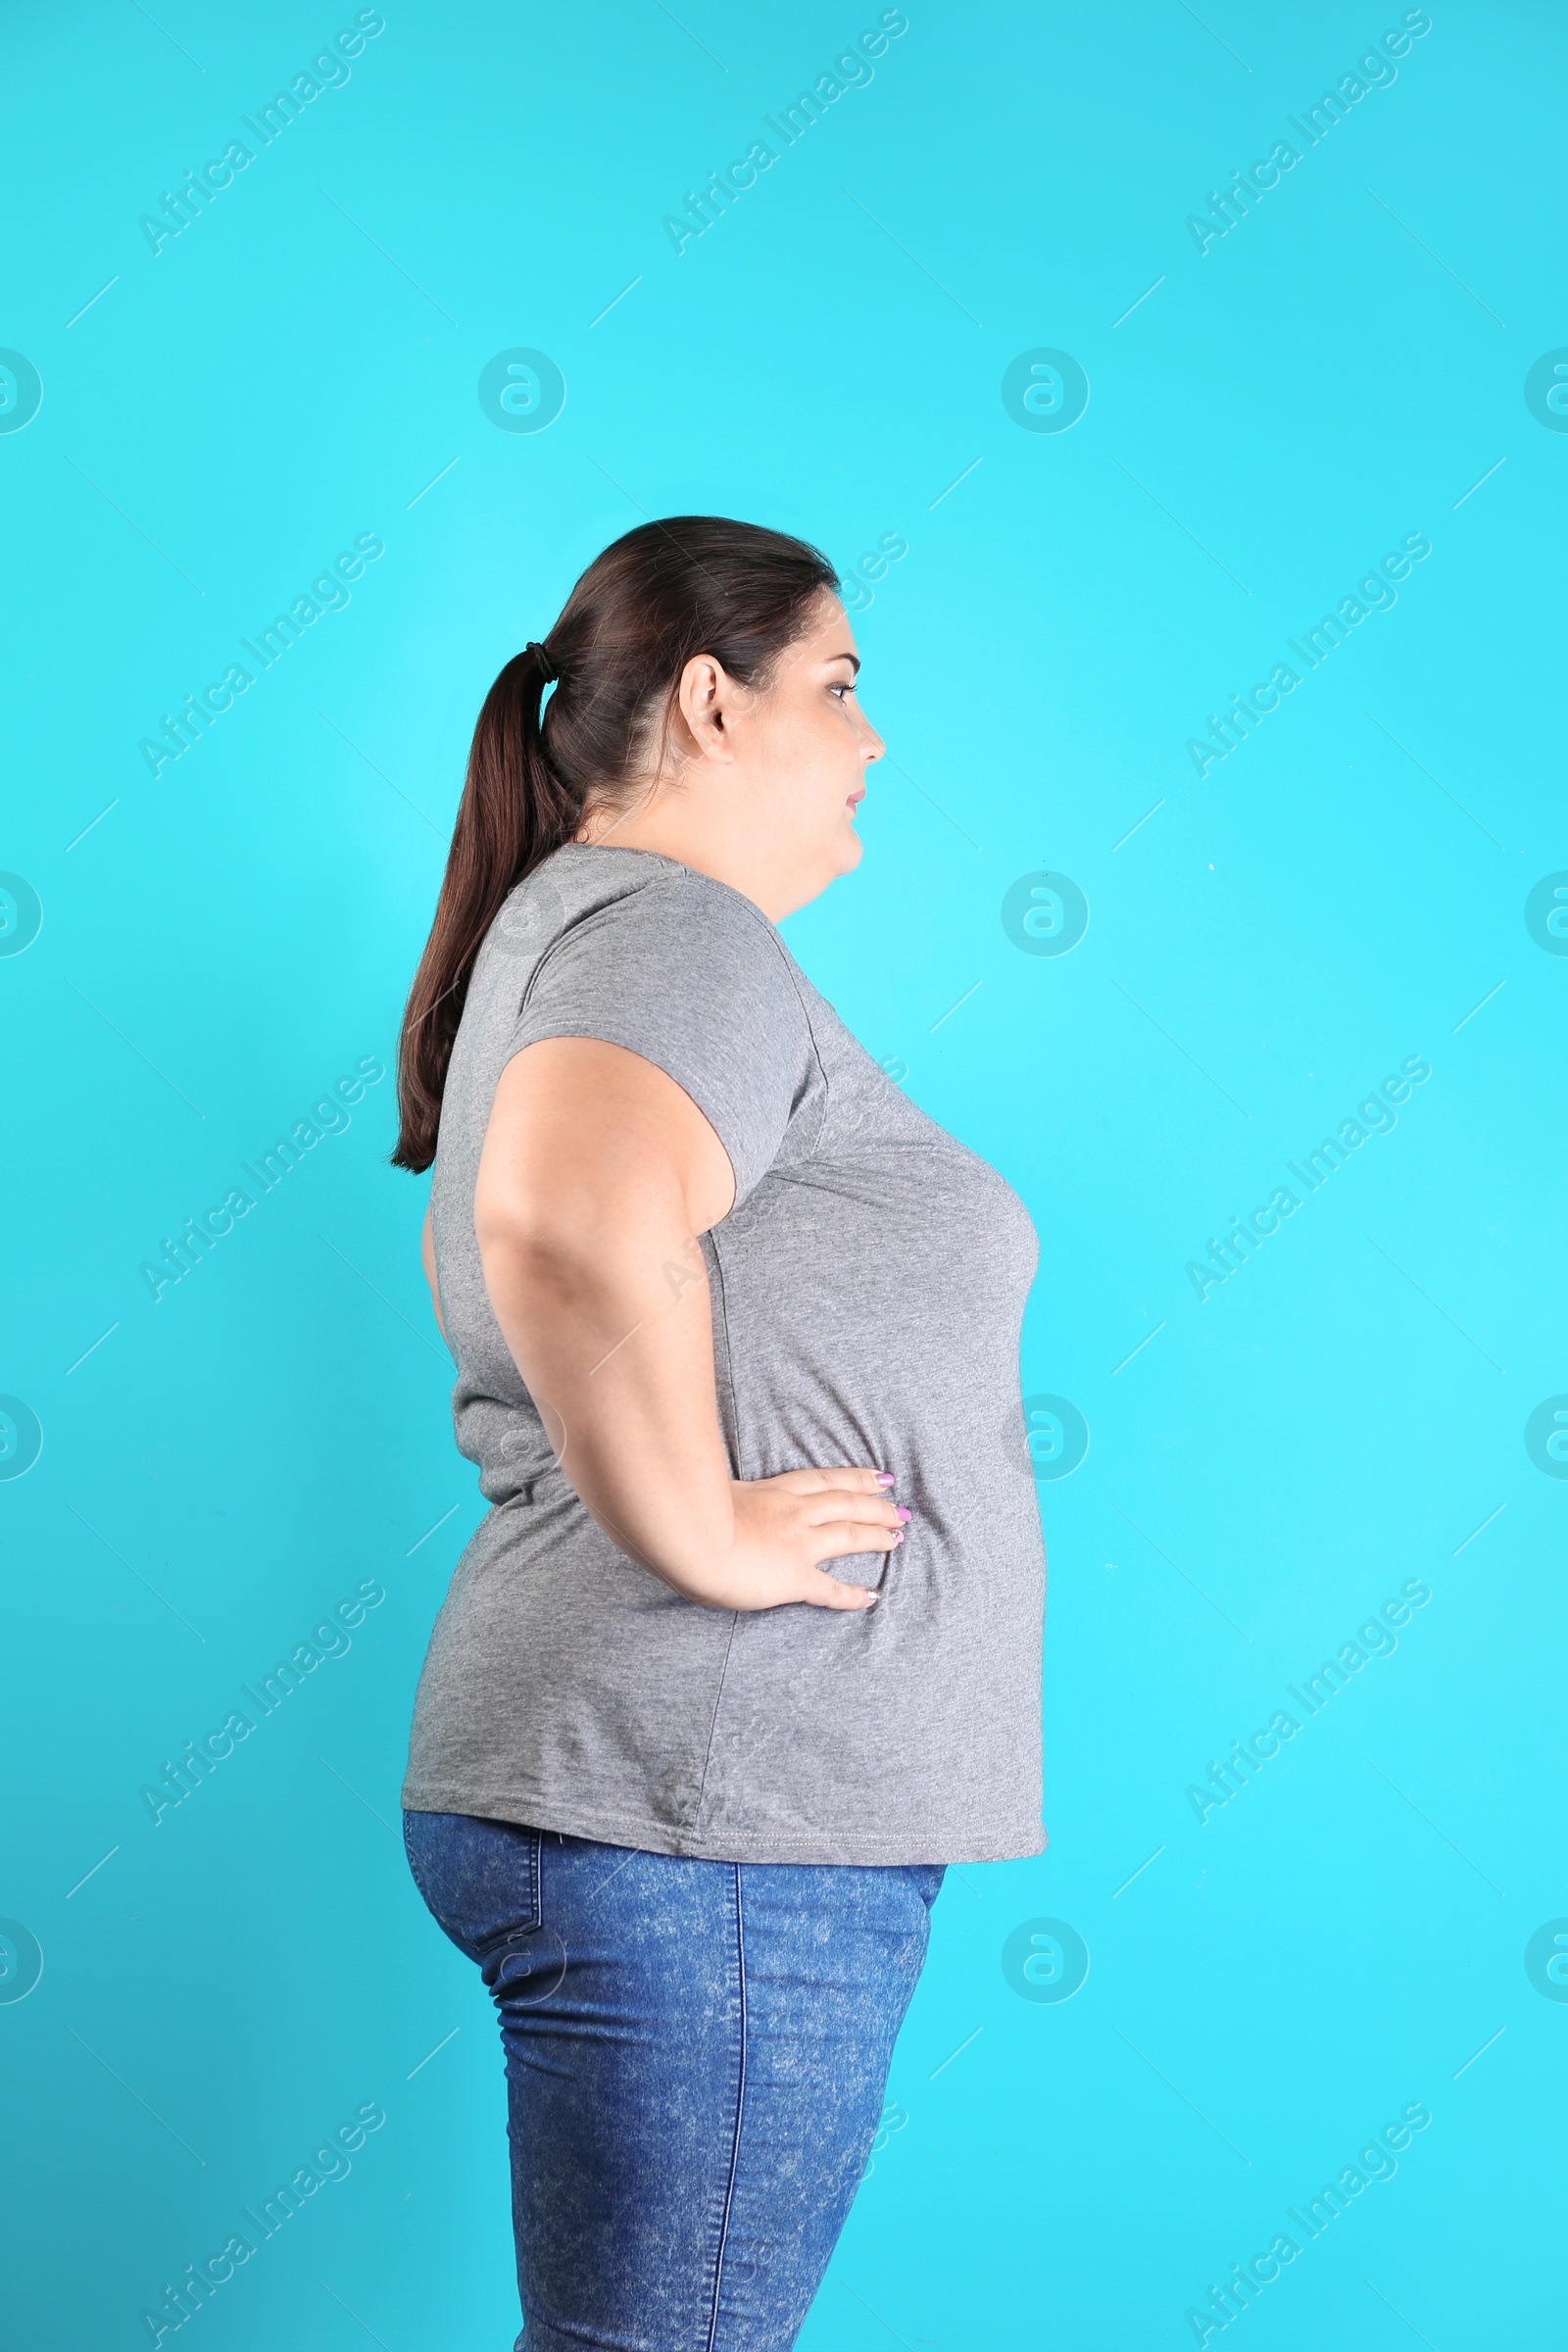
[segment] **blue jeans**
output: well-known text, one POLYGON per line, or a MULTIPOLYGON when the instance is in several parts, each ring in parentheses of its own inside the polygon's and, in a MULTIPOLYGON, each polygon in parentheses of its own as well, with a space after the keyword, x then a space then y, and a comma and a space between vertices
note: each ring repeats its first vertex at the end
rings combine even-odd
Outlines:
POLYGON ((507 2070, 515 2241, 526 2352, 783 2352, 794 2343, 848 2212, 877 2130, 892 2048, 919 1974, 943 1868, 737 1864, 664 1856, 463 1815, 405 1813, 405 1842, 416 1886, 443 1932, 478 1965, 499 2011, 507 2070))

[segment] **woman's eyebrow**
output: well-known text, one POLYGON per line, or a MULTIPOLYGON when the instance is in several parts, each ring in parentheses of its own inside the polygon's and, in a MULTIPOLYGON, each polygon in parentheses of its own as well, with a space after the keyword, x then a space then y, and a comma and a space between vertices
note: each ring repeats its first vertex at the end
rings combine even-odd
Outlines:
POLYGON ((857 653, 842 652, 825 657, 829 662, 846 661, 850 662, 857 673, 861 665, 860 659, 857 653))

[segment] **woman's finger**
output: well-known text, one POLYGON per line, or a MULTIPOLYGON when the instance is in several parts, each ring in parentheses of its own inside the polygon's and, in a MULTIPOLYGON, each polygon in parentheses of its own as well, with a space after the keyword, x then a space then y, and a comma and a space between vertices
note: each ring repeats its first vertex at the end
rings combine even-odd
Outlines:
POLYGON ((902 1528, 842 1519, 809 1529, 812 1556, 818 1561, 876 1550, 890 1550, 905 1540, 902 1528))
POLYGON ((887 1494, 892 1474, 875 1469, 851 1466, 836 1466, 829 1468, 811 1468, 783 1473, 764 1483, 787 1487, 799 1492, 816 1493, 831 1490, 887 1494))
POLYGON ((891 1527, 906 1524, 911 1515, 885 1494, 849 1493, 836 1489, 825 1490, 817 1496, 803 1503, 802 1511, 808 1525, 813 1527, 844 1521, 866 1526, 891 1527))
POLYGON ((875 1592, 838 1580, 816 1569, 808 1571, 804 1588, 796 1597, 809 1605, 844 1611, 864 1611, 875 1604, 878 1596, 875 1592))

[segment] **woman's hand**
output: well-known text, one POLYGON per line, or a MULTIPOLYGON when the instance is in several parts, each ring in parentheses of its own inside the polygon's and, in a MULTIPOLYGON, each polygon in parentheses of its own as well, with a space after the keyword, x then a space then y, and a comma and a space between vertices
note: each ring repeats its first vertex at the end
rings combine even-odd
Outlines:
POLYGON ((795 1601, 839 1610, 864 1610, 875 1604, 877 1593, 823 1573, 820 1562, 857 1553, 890 1550, 904 1542, 902 1525, 910 1515, 892 1502, 881 1474, 864 1468, 801 1469, 757 1482, 732 1482, 736 1536, 730 1552, 689 1593, 709 1605, 751 1611, 795 1601))

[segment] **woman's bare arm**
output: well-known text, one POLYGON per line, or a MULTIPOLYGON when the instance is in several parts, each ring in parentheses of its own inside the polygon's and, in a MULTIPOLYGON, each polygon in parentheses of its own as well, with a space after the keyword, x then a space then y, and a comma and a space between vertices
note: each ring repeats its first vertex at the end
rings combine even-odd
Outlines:
POLYGON ((716 1407, 708 1281, 698 1237, 727 1213, 735 1190, 728 1156, 707 1118, 677 1084, 641 1055, 595 1040, 550 1039, 525 1048, 503 1071, 481 1157, 473 1213, 491 1306, 566 1474, 592 1515, 625 1552, 696 1601, 750 1610, 797 1600, 837 1608, 866 1608, 876 1596, 822 1573, 819 1561, 901 1543, 900 1518, 874 1467, 832 1466, 752 1483, 731 1481, 716 1407))

